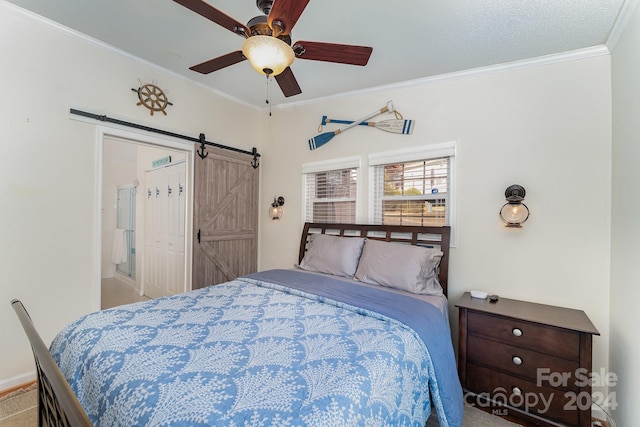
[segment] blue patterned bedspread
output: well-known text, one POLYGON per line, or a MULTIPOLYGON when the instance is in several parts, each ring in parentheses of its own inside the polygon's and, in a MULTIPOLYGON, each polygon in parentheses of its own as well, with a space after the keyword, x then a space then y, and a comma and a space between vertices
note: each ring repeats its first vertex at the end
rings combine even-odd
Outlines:
POLYGON ((359 286, 297 271, 271 270, 187 293, 114 308, 84 316, 64 329, 51 343, 51 352, 95 426, 316 426, 320 427, 375 426, 424 426, 434 403, 441 426, 460 426, 462 422, 462 396, 446 320, 439 310, 426 302, 421 308, 395 294, 359 286))

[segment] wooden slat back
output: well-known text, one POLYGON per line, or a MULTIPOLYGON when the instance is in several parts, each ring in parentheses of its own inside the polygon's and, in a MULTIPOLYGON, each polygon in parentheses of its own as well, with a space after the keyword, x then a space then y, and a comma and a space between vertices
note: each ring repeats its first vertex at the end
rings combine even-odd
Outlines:
POLYGON ((14 299, 11 303, 22 325, 31 346, 36 364, 38 380, 38 400, 39 426, 72 427, 88 427, 93 425, 89 419, 49 351, 36 330, 31 319, 21 301, 14 299))

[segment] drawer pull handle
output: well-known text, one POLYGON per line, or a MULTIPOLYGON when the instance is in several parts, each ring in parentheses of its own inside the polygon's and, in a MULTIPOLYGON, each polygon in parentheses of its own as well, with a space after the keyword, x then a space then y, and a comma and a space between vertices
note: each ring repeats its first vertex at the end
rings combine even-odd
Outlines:
POLYGON ((515 365, 520 365, 524 362, 523 361, 520 357, 516 356, 513 356, 512 360, 515 365))
POLYGON ((517 337, 519 337, 523 335, 523 334, 522 330, 518 328, 514 328, 512 331, 512 334, 517 337))
POLYGON ((517 387, 513 387, 512 389, 512 393, 515 395, 521 395, 522 393, 521 389, 517 387))

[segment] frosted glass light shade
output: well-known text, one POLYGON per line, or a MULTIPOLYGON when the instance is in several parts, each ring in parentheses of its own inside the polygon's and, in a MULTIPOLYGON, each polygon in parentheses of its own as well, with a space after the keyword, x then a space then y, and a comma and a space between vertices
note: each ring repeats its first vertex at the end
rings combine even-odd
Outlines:
POLYGON ((500 216, 505 223, 507 227, 511 227, 520 228, 522 223, 526 221, 529 215, 529 211, 526 205, 521 203, 516 204, 512 203, 507 203, 500 209, 500 216))
POLYGON ((282 218, 284 212, 283 207, 285 200, 283 196, 275 197, 274 196, 274 200, 269 209, 269 217, 273 220, 278 220, 282 218))
POLYGON ((243 42, 242 51, 245 57, 247 57, 254 69, 262 74, 276 76, 283 72, 293 61, 295 57, 293 50, 288 44, 281 40, 272 36, 256 35, 248 38, 243 42))
POLYGON ((282 207, 280 206, 271 206, 269 209, 269 217, 273 220, 278 220, 282 218, 284 211, 282 207))

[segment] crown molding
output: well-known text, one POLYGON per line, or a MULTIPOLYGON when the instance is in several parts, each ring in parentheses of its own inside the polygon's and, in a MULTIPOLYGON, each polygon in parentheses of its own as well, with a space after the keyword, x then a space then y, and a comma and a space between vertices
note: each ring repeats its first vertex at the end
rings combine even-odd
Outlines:
POLYGON ((612 29, 606 42, 606 44, 610 52, 613 52, 622 35, 634 13, 640 0, 625 0, 612 29))
MULTIPOLYGON (((597 46, 554 54, 505 63, 498 64, 466 70, 448 73, 400 82, 387 85, 377 86, 355 91, 345 92, 340 94, 303 101, 281 104, 273 108, 288 109, 300 106, 314 104, 321 102, 338 100, 344 98, 359 95, 403 88, 419 86, 437 82, 450 81, 464 78, 482 76, 490 74, 537 67, 605 55, 609 55, 610 51, 606 45, 599 45, 597 46)), ((632 0, 638 2, 640 0, 632 0)))

